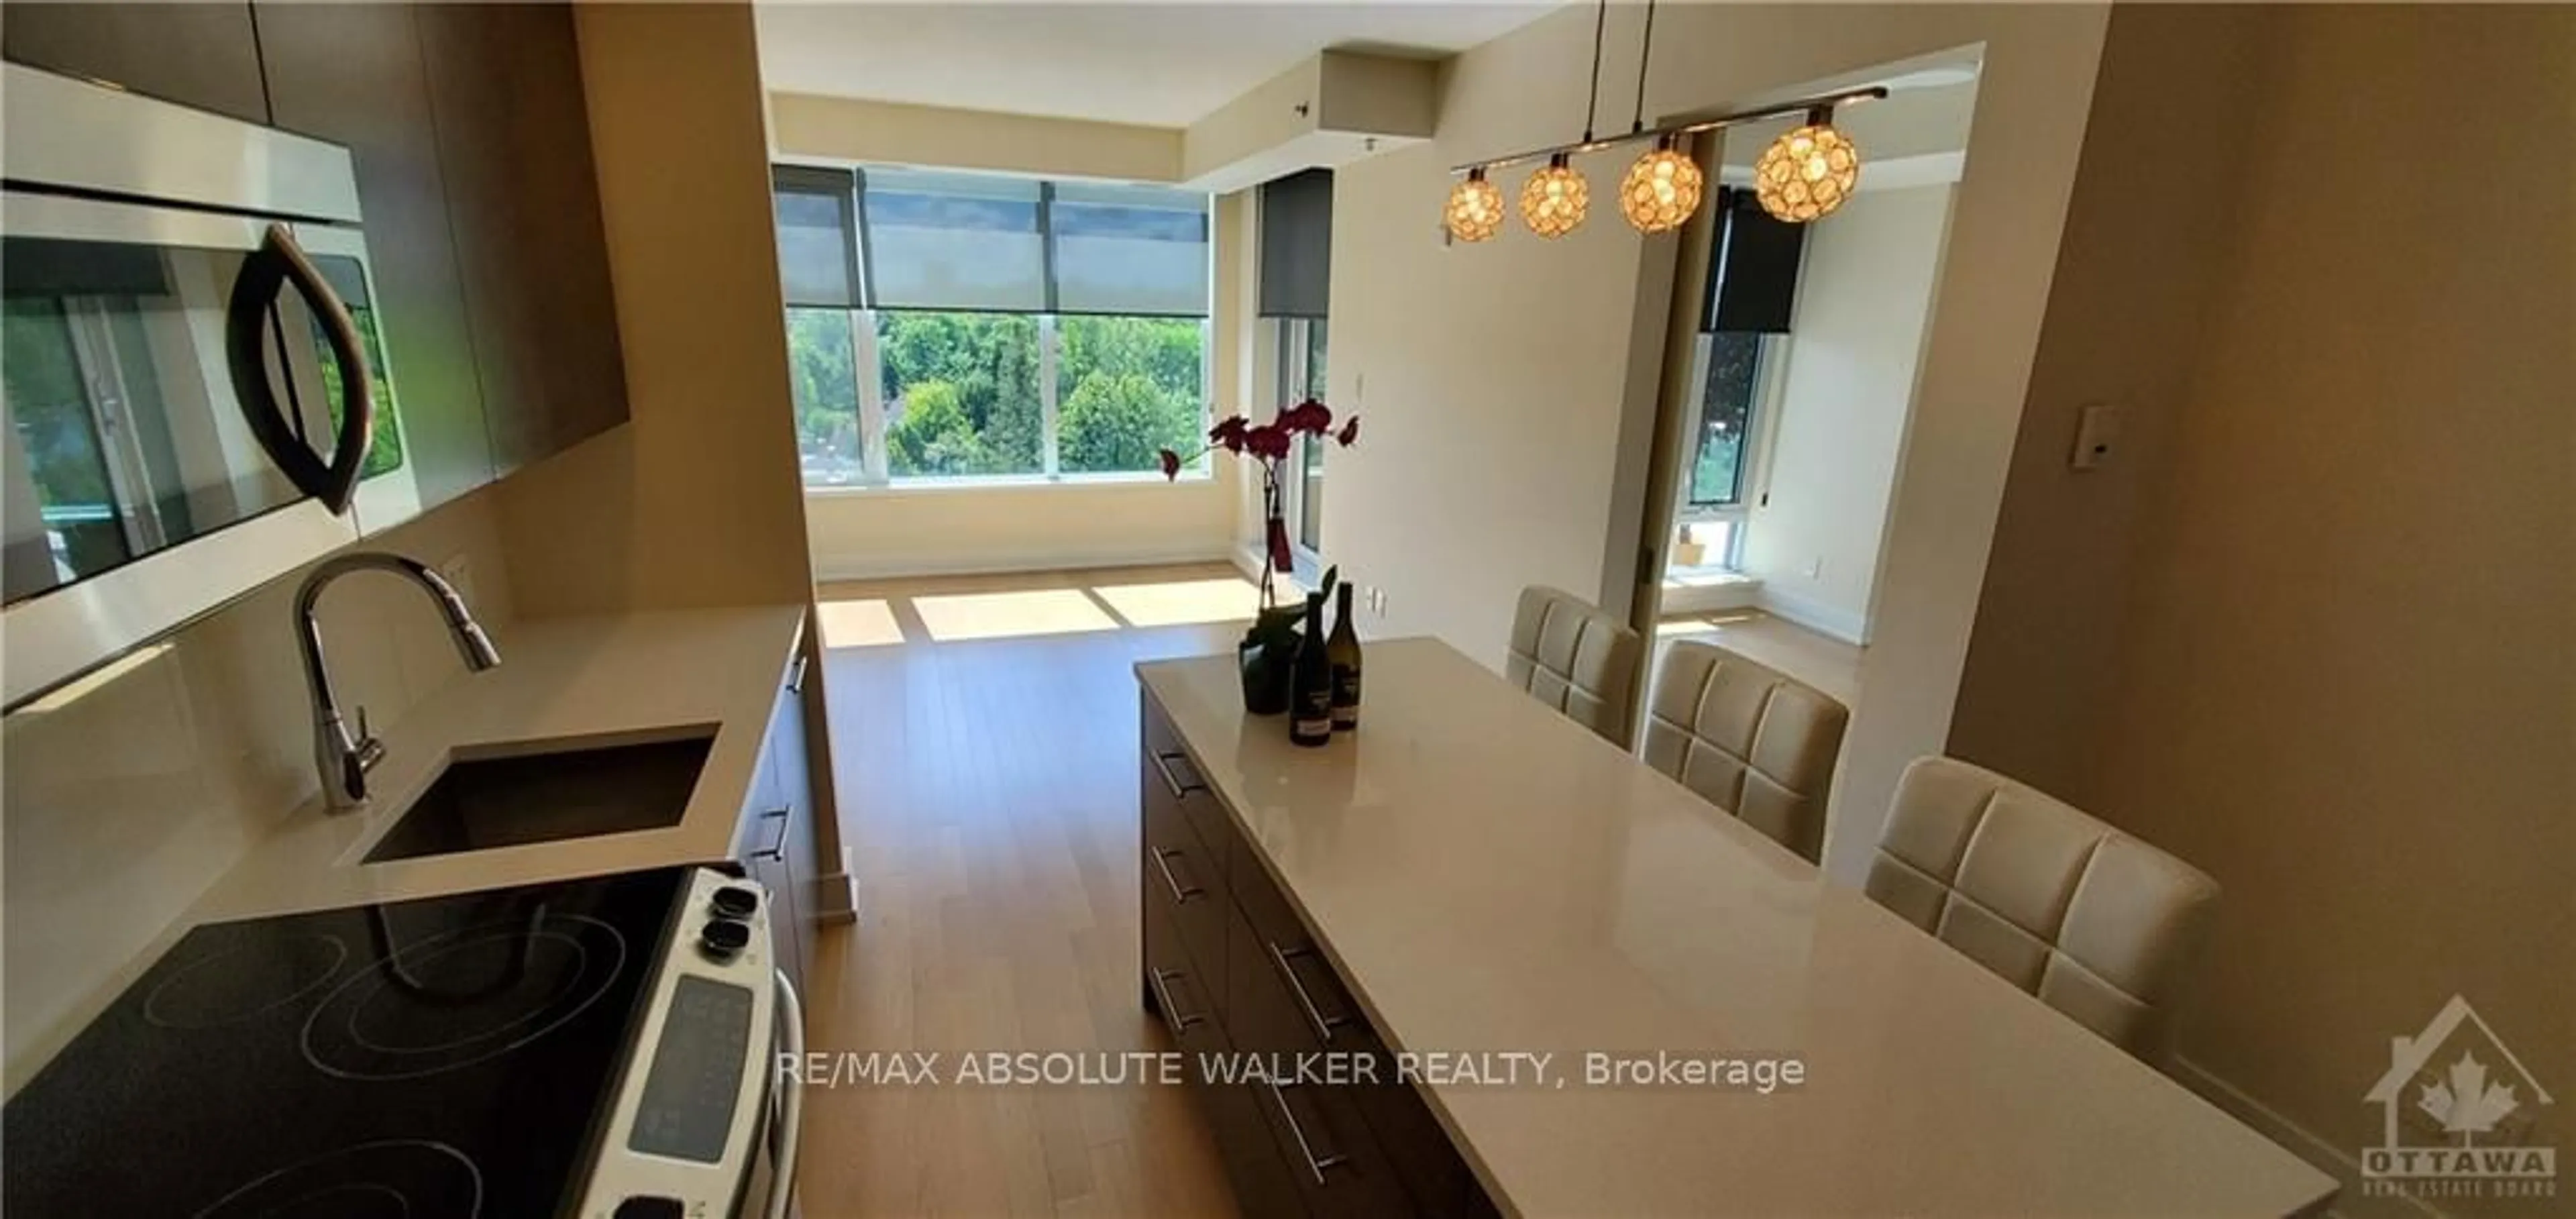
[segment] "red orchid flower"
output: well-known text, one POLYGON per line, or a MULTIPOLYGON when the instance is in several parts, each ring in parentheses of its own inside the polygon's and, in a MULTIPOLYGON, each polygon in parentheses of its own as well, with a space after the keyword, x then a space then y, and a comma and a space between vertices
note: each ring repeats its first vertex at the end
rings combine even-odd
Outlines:
POLYGON ((1359 433, 1359 417, 1355 415, 1346 420, 1336 436, 1338 442, 1342 447, 1347 447, 1355 443, 1359 433))
POLYGON ((1309 398, 1291 407, 1283 409, 1280 413, 1276 425, 1291 433, 1322 434, 1331 426, 1333 412, 1320 401, 1309 398))
POLYGON ((1267 424, 1251 428, 1245 433, 1244 444, 1246 450, 1256 458, 1271 459, 1283 459, 1289 454, 1292 438, 1290 431, 1275 424, 1267 424))
POLYGON ((1232 415, 1221 421, 1212 428, 1208 434, 1210 441, 1215 445, 1239 454, 1243 451, 1245 437, 1250 425, 1243 415, 1232 415))
POLYGON ((1167 448, 1160 450, 1158 455, 1161 469, 1168 481, 1175 480, 1182 465, 1182 457, 1173 450, 1167 448))

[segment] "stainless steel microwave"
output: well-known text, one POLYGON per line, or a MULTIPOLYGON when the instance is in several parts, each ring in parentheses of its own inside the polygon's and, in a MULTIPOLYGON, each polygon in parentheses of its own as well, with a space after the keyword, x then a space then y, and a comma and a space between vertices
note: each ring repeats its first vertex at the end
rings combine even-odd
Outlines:
POLYGON ((418 513, 419 502, 381 339, 351 155, 333 145, 13 64, 5 66, 5 142, 0 142, 0 390, 5 390, 5 464, 0 473, 0 553, 6 704, 12 708, 334 548, 418 513))

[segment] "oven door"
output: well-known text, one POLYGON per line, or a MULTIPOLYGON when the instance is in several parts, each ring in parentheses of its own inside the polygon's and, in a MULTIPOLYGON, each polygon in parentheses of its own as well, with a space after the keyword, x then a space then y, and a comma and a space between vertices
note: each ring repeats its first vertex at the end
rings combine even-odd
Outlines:
POLYGON ((792 1190, 801 1136, 803 1087, 799 1073, 787 1067, 802 1060, 804 1049, 801 1005, 792 984, 781 971, 774 976, 779 1000, 774 1011, 773 1059, 766 1069, 770 1079, 769 1094, 762 1111, 763 1129, 753 1143, 754 1155, 741 1200, 734 1212, 738 1219, 787 1219, 794 1214, 792 1190))
POLYGON ((768 895, 756 882, 698 868, 679 901, 675 926, 641 1005, 626 1058, 583 1173, 569 1191, 570 1214, 585 1219, 632 1219, 637 1216, 733 1216, 737 1219, 785 1219, 792 1211, 804 1092, 791 1065, 802 1060, 805 1047, 801 1002, 773 954, 768 895), (705 928, 716 922, 739 922, 745 943, 721 956, 701 949, 705 928), (717 916, 721 894, 751 907, 748 917, 717 916))
POLYGON ((418 512, 387 380, 362 237, 355 227, 12 190, 0 198, 0 398, 5 410, 0 590, 6 590, 6 700, 11 707, 381 525, 418 512))

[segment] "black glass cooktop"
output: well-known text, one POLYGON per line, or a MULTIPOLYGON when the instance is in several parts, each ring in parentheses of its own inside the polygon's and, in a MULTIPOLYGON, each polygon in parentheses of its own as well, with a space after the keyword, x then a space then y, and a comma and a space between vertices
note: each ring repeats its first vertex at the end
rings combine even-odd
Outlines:
POLYGON ((0 1111, 0 1207, 13 1219, 58 1216, 406 1216, 410 1219, 545 1216, 559 1212, 610 1091, 646 981, 687 873, 677 869, 194 928, 0 1111))

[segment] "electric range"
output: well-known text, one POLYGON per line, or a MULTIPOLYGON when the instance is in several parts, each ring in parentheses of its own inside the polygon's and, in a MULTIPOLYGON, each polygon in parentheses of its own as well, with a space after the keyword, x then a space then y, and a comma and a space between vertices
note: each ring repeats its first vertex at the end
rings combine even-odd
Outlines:
POLYGON ((18 1216, 372 1216, 719 1215, 764 1209, 756 1178, 784 1175, 765 1153, 793 1146, 793 1114, 780 1126, 768 1081, 774 1017, 794 1014, 793 994, 770 960, 766 896, 755 884, 705 869, 678 868, 195 927, 0 1110, 0 1210, 18 1216))

